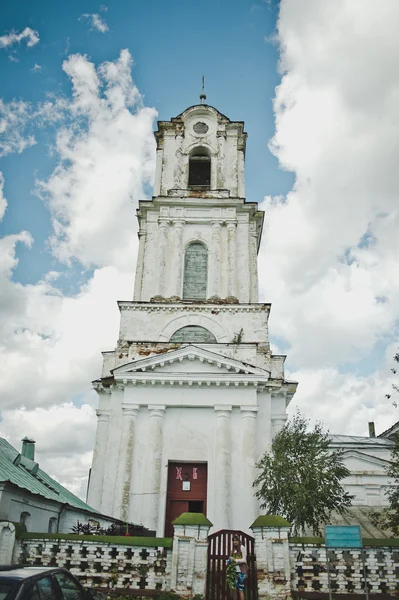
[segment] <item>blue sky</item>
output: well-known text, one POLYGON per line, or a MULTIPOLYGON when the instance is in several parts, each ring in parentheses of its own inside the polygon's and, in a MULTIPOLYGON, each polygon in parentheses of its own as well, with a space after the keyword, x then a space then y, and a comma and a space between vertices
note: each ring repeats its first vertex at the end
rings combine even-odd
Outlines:
MULTIPOLYGON (((266 147, 274 129, 272 101, 279 78, 277 71, 278 46, 268 41, 275 30, 277 7, 262 0, 205 0, 201 3, 184 0, 175 0, 169 3, 159 0, 114 1, 110 6, 92 2, 55 3, 51 1, 38 1, 33 12, 31 2, 22 0, 1 9, 3 31, 21 31, 27 26, 40 33, 40 43, 28 48, 23 42, 0 52, 0 67, 3 74, 2 96, 4 100, 22 99, 27 102, 38 103, 53 95, 69 94, 71 85, 61 66, 67 55, 78 53, 85 54, 95 63, 116 59, 122 48, 128 48, 134 59, 133 77, 148 106, 155 107, 161 120, 167 120, 198 101, 202 74, 206 79, 207 102, 234 119, 245 120, 249 140, 246 165, 247 197, 252 201, 260 201, 266 193, 272 195, 286 194, 292 184, 292 175, 279 169, 277 160, 266 147), (109 29, 103 33, 91 25, 91 19, 85 15, 98 14, 109 29)), ((3 170, 6 182, 5 194, 10 204, 1 227, 5 233, 28 229, 36 240, 30 249, 19 247, 18 252, 19 264, 14 273, 15 279, 24 283, 34 283, 48 270, 60 267, 46 248, 45 242, 50 232, 50 216, 44 203, 34 193, 36 177, 46 177, 55 166, 56 159, 51 153, 54 130, 46 124, 39 129, 31 125, 38 143, 21 154, 3 158, 3 170)), ((66 290, 73 291, 76 274, 69 270, 68 277, 58 283, 66 290)))
POLYGON ((0 395, 2 402, 0 433, 17 445, 25 434, 37 439, 42 465, 79 493, 83 493, 93 445, 97 396, 89 386, 101 370, 101 351, 114 349, 120 322, 115 300, 131 298, 137 249, 135 210, 138 200, 149 193, 154 167, 153 131, 157 119, 168 120, 199 100, 201 77, 205 76, 207 101, 233 120, 244 120, 248 134, 246 165, 247 200, 259 202, 266 214, 263 241, 259 252, 260 300, 272 303, 270 334, 274 353, 287 353, 286 374, 300 383, 292 407, 322 422, 334 432, 367 435, 367 421, 375 421, 378 434, 398 419, 396 409, 384 398, 393 381, 390 369, 399 341, 399 171, 395 163, 399 152, 399 42, 396 29, 399 18, 398 0, 336 0, 332 3, 309 0, 115 0, 111 2, 18 0, 0 5, 0 219, 0 316, 0 395))

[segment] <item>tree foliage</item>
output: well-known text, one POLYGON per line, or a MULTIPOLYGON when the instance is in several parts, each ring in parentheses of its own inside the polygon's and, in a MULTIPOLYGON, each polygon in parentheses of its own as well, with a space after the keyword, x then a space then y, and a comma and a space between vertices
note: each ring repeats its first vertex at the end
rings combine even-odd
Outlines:
MULTIPOLYGON (((395 393, 399 393, 399 385, 393 382, 392 387, 395 393)), ((397 352, 394 357, 394 361, 399 364, 399 352, 397 352)), ((391 370, 394 375, 398 375, 398 368, 395 367, 391 369, 391 370)), ((387 399, 391 399, 392 395, 392 393, 388 394, 386 394, 387 399)), ((392 403, 395 407, 397 407, 397 403, 394 399, 392 403)))
POLYGON ((342 488, 340 481, 351 473, 344 465, 341 449, 331 449, 328 433, 324 431, 321 425, 317 423, 312 431, 308 431, 309 422, 297 413, 274 438, 270 452, 266 452, 256 466, 260 472, 253 485, 257 489, 256 496, 261 502, 261 507, 267 510, 269 514, 281 515, 293 525, 295 534, 304 533, 305 528, 311 528, 315 535, 320 534, 320 526, 328 521, 332 511, 344 512, 351 504, 353 497, 342 488))
POLYGON ((394 440, 394 446, 392 450, 390 465, 386 469, 386 473, 389 479, 389 484, 385 494, 389 502, 389 506, 379 511, 372 511, 371 516, 371 520, 374 525, 384 530, 389 528, 392 532, 392 537, 399 537, 399 434, 396 434, 394 440))

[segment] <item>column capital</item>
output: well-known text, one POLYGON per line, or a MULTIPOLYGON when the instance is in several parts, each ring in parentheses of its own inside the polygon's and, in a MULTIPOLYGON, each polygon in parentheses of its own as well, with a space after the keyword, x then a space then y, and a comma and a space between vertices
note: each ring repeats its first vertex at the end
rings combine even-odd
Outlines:
POLYGON ((258 406, 241 406, 240 408, 241 418, 243 419, 245 418, 249 418, 256 419, 258 410, 259 410, 258 406))
POLYGON ((152 418, 156 417, 163 418, 165 413, 166 407, 165 405, 149 405, 148 407, 149 413, 149 417, 152 418))
POLYGON ((177 220, 173 221, 174 230, 182 228, 183 230, 184 226, 184 221, 182 220, 177 220))
POLYGON ((211 224, 213 229, 221 229, 222 225, 222 221, 220 220, 215 220, 217 219, 213 220, 212 219, 211 224))
POLYGON ((227 229, 234 230, 236 229, 237 224, 238 223, 229 221, 225 223, 227 224, 226 225, 227 229))
POLYGON ((140 409, 140 405, 131 404, 125 402, 121 404, 123 415, 127 417, 137 417, 140 409))
POLYGON ((232 406, 230 405, 216 405, 214 406, 215 414, 216 418, 230 418, 231 416, 232 410, 232 406))
POLYGON ((110 414, 110 410, 98 409, 97 408, 96 413, 98 420, 99 421, 103 422, 107 422, 109 419, 110 414))
POLYGON ((167 219, 159 219, 158 222, 159 228, 166 229, 169 227, 170 222, 169 218, 167 219))

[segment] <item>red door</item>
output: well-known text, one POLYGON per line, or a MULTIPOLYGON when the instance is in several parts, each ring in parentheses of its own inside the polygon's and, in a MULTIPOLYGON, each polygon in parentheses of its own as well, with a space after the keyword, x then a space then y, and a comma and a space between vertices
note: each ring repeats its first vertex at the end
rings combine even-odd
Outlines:
POLYGON ((168 476, 167 497, 165 527, 165 537, 173 537, 173 528, 172 521, 184 512, 194 512, 206 514, 207 486, 207 463, 193 463, 169 462, 168 469, 168 476))

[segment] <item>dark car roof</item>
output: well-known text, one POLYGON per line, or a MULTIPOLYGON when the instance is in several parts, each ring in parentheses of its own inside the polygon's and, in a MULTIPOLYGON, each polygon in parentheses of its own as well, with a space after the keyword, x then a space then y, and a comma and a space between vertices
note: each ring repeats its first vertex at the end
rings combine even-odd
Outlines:
POLYGON ((63 571, 64 569, 57 568, 51 567, 35 567, 31 566, 25 567, 21 565, 13 567, 12 565, 0 566, 0 579, 15 580, 21 580, 37 575, 44 573, 50 572, 63 571))

